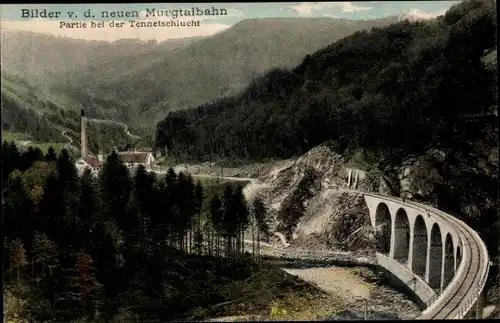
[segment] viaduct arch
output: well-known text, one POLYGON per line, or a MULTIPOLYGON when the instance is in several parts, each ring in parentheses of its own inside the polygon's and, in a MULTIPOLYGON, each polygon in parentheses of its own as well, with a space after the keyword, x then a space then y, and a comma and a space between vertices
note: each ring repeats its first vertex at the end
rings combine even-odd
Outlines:
POLYGON ((368 193, 363 193, 369 212, 371 224, 375 231, 378 247, 377 258, 379 265, 389 272, 415 294, 420 301, 423 312, 417 319, 460 319, 474 316, 479 319, 482 312, 480 304, 490 265, 489 257, 484 243, 477 233, 460 220, 437 209, 415 202, 404 202, 400 199, 368 193))

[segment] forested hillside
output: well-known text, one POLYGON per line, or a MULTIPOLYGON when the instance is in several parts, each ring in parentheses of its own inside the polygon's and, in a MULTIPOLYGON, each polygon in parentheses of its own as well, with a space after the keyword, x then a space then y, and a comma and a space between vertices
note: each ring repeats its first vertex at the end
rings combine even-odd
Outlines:
MULTIPOLYGON (((25 135, 25 139, 34 142, 67 144, 71 138, 73 148, 79 149, 80 125, 80 111, 84 106, 88 116, 111 119, 115 117, 111 108, 105 111, 96 108, 96 104, 83 104, 66 92, 57 89, 49 90, 42 90, 30 84, 25 78, 8 75, 2 75, 1 90, 2 130, 25 135)), ((135 142, 127 136, 123 127, 112 124, 98 124, 89 122, 88 129, 90 149, 94 152, 103 151, 108 152, 114 147, 122 147, 135 142)))
POLYGON ((1 36, 2 46, 2 73, 17 76, 22 76, 29 80, 30 85, 43 89, 50 89, 55 86, 68 85, 75 87, 80 86, 74 82, 81 72, 88 72, 96 77, 103 76, 103 68, 110 64, 115 64, 114 67, 127 68, 127 64, 139 61, 144 55, 165 55, 169 50, 181 47, 199 38, 168 41, 159 43, 155 41, 145 42, 138 39, 122 39, 114 42, 98 41, 91 41, 62 37, 57 37, 41 33, 9 30, 2 30, 1 36))
POLYGON ((320 48, 325 44, 336 40, 360 30, 378 26, 385 26, 392 22, 397 21, 395 17, 376 20, 362 21, 354 21, 326 18, 277 18, 244 20, 224 31, 170 52, 166 55, 148 55, 124 68, 116 68, 112 65, 107 67, 106 73, 89 75, 87 72, 81 82, 86 85, 86 91, 100 97, 121 101, 128 104, 132 119, 139 119, 150 126, 152 120, 156 122, 165 116, 166 111, 186 109, 215 100, 222 96, 237 94, 247 86, 253 78, 275 67, 291 67, 298 63, 305 54, 320 48), (122 93, 129 93, 125 99, 122 93))
MULTIPOLYGON (((105 69, 112 65, 116 69, 126 69, 146 55, 161 56, 166 55, 170 50, 184 46, 199 39, 195 37, 158 43, 154 41, 146 42, 135 39, 123 39, 115 42, 93 41, 56 37, 39 33, 6 30, 2 30, 1 36, 2 48, 1 62, 2 66, 2 80, 1 84, 2 100, 2 128, 29 133, 33 139, 45 142, 68 142, 60 132, 65 131, 77 144, 80 111, 83 107, 90 117, 103 119, 128 120, 128 111, 120 101, 99 98, 86 92, 86 86, 80 79, 92 75, 98 78, 105 78, 108 74, 105 69)), ((105 139, 108 143, 113 141, 115 145, 122 145, 129 142, 114 135, 108 135, 105 139)), ((118 132, 116 127, 107 125, 103 131, 109 134, 118 132)), ((131 128, 135 133, 147 131, 131 128)), ((106 150, 110 149, 110 144, 104 144, 106 150)), ((95 147, 101 143, 90 143, 95 147)))
POLYGON ((448 142, 456 135, 449 129, 462 126, 456 122, 473 122, 460 117, 462 113, 473 116, 482 112, 491 113, 496 103, 495 89, 496 77, 494 70, 487 70, 481 61, 482 57, 496 46, 494 6, 489 2, 476 2, 477 9, 453 8, 440 20, 413 23, 403 22, 369 32, 358 32, 304 58, 303 62, 292 70, 276 69, 254 81, 242 94, 191 110, 173 113, 159 125, 158 145, 162 146, 175 141, 171 148, 174 153, 186 151, 193 155, 230 155, 238 158, 285 157, 301 154, 325 140, 334 139, 342 146, 355 144, 365 147, 385 144, 411 151, 418 151, 433 143, 448 142))
POLYGON ((136 132, 149 133, 152 125, 165 116, 168 111, 188 108, 214 100, 221 96, 239 93, 254 77, 274 67, 291 67, 298 63, 305 54, 318 49, 325 44, 336 40, 360 30, 378 26, 386 26, 398 18, 393 17, 375 20, 358 21, 324 18, 257 19, 243 21, 222 32, 204 39, 200 37, 168 40, 160 43, 153 41, 147 42, 131 39, 125 39, 114 42, 90 41, 56 37, 37 33, 2 31, 2 76, 21 78, 31 87, 45 93, 52 93, 57 99, 62 91, 64 96, 92 111, 95 117, 116 119, 127 124, 136 132))
POLYGON ((454 6, 436 20, 412 23, 404 21, 385 27, 355 33, 305 57, 301 64, 290 70, 276 69, 257 79, 241 94, 190 110, 170 113, 168 117, 157 125, 157 146, 168 148, 169 153, 199 160, 215 160, 225 155, 241 161, 271 158, 285 158, 301 154, 327 140, 340 154, 360 150, 373 168, 388 177, 398 176, 395 170, 412 157, 418 158, 421 177, 415 176, 416 186, 426 187, 419 199, 466 218, 487 239, 492 256, 496 256, 496 238, 494 224, 497 220, 498 151, 497 142, 497 87, 496 64, 492 64, 491 55, 496 49, 496 1, 467 1, 454 6), (437 150, 439 154, 428 153, 437 150))
POLYGON ((257 201, 251 209, 247 205, 240 186, 227 183, 204 185, 194 182, 191 176, 183 173, 177 175, 171 168, 166 176, 158 177, 141 167, 131 174, 115 152, 109 155, 98 179, 88 170, 79 178, 73 161, 64 149, 58 156, 51 148, 45 156, 38 149, 29 149, 23 153, 19 152, 14 144, 3 141, 2 149, 2 175, 5 180, 2 208, 5 252, 2 260, 5 270, 3 294, 6 308, 4 314, 8 322, 111 322, 168 321, 190 314, 194 310, 226 301, 229 296, 222 289, 229 290, 233 283, 248 278, 252 271, 252 259, 243 257, 243 233, 252 220, 264 228, 265 209, 257 201))

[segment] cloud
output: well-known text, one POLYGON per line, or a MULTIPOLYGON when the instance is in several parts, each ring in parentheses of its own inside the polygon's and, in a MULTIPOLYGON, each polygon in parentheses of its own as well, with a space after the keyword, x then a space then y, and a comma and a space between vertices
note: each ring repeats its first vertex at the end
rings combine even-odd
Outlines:
MULTIPOLYGON (((109 27, 109 21, 104 22, 105 28, 90 28, 90 21, 80 21, 87 23, 87 28, 60 28, 60 22, 41 19, 36 19, 20 21, 14 20, 0 20, 1 31, 8 30, 16 30, 50 34, 56 36, 66 37, 89 40, 94 40, 113 41, 125 38, 129 39, 134 38, 144 40, 155 39, 159 41, 197 36, 209 36, 231 27, 231 25, 222 23, 211 23, 201 17, 178 17, 178 21, 199 20, 199 26, 181 27, 131 27, 129 23, 125 22, 124 26, 120 28, 113 27, 109 27)), ((134 19, 139 22, 144 21, 171 20, 167 18, 163 17, 161 18, 140 18, 134 19)), ((119 23, 119 20, 114 21, 119 23)))
POLYGON ((349 13, 371 10, 374 8, 370 7, 364 7, 360 5, 355 4, 351 2, 303 2, 290 8, 294 9, 300 16, 311 16, 313 13, 313 11, 317 11, 329 8, 333 8, 338 9, 342 12, 349 13))
POLYGON ((431 13, 424 12, 418 9, 412 9, 407 12, 401 15, 400 14, 399 20, 406 20, 404 19, 411 21, 423 20, 427 20, 434 19, 441 15, 445 14, 447 10, 441 10, 437 12, 431 13))
POLYGON ((301 15, 307 16, 312 15, 313 7, 313 6, 307 3, 300 3, 299 5, 291 7, 296 10, 295 11, 301 15))
POLYGON ((340 6, 342 12, 346 12, 349 13, 363 11, 371 10, 374 8, 370 7, 365 7, 354 4, 351 2, 339 2, 340 6))

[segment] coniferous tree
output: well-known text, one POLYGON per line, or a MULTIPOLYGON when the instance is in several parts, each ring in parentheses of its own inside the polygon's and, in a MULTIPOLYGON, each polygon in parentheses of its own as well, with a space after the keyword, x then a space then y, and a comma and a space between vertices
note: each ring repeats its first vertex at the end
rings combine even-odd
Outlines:
POLYGON ((4 200, 2 204, 3 228, 6 237, 11 239, 17 237, 21 239, 21 241, 29 246, 31 243, 32 228, 36 226, 35 221, 35 211, 34 206, 26 191, 22 181, 22 174, 18 171, 14 171, 10 175, 5 184, 3 196, 4 200))
POLYGON ((86 168, 79 180, 79 202, 78 209, 79 225, 79 238, 85 251, 91 242, 92 231, 96 229, 96 227, 100 225, 98 222, 98 204, 96 184, 95 179, 90 169, 86 168))
POLYGON ((233 198, 235 205, 235 209, 236 215, 235 220, 237 227, 237 250, 240 254, 244 254, 244 233, 249 223, 249 213, 248 208, 245 197, 242 190, 242 186, 238 186, 234 192, 233 198))
POLYGON ((120 228, 128 227, 126 221, 122 215, 126 213, 126 207, 129 201, 132 186, 129 171, 119 158, 118 154, 116 152, 112 152, 107 158, 102 170, 100 178, 100 193, 102 197, 102 208, 103 214, 106 220, 116 220, 120 228))
POLYGON ((201 253, 201 247, 203 243, 203 236, 201 232, 201 217, 202 209, 203 205, 204 195, 203 187, 200 181, 197 182, 194 193, 193 208, 194 217, 193 224, 193 231, 195 235, 194 240, 195 248, 197 253, 201 253))
MULTIPOLYGON (((80 208, 79 193, 79 184, 80 182, 76 168, 67 151, 68 150, 63 149, 56 162, 56 168, 58 176, 57 180, 63 193, 62 203, 64 208, 61 226, 64 231, 65 247, 76 250, 81 247, 83 242, 78 234, 72 234, 75 232, 82 232, 80 218, 78 211, 80 208)), ((57 245, 62 245, 60 242, 56 241, 57 245)))
POLYGON ((53 162, 57 160, 57 155, 53 147, 51 146, 50 146, 47 151, 46 155, 45 156, 45 161, 49 162, 53 162))
POLYGON ((223 210, 222 219, 222 223, 223 233, 226 239, 226 256, 234 256, 234 240, 238 228, 237 219, 237 212, 233 189, 231 185, 226 185, 223 192, 222 200, 223 210))
POLYGON ((20 239, 16 237, 11 241, 10 246, 10 264, 14 274, 16 278, 19 285, 21 277, 21 272, 28 263, 26 252, 24 245, 20 239))
POLYGON ((47 274, 53 275, 53 269, 59 265, 58 256, 58 252, 57 247, 44 233, 36 232, 35 231, 33 239, 32 262, 34 266, 40 265, 41 269, 42 277, 43 277, 47 274))
POLYGON ((96 268, 94 267, 93 260, 90 255, 86 254, 84 251, 80 251, 74 255, 74 265, 65 271, 65 282, 64 289, 59 296, 60 306, 61 311, 70 309, 70 313, 79 317, 82 315, 93 315, 97 307, 101 289, 101 285, 96 278, 95 274, 96 268))
POLYGON ((8 178, 11 172, 15 169, 19 169, 19 166, 21 155, 17 147, 14 142, 3 141, 2 146, 2 173, 4 181, 8 178))
MULTIPOLYGON (((43 197, 39 206, 39 219, 40 223, 37 227, 59 246, 65 246, 69 241, 65 239, 73 232, 68 232, 65 225, 66 215, 66 208, 64 186, 59 178, 56 174, 51 174, 47 179, 44 189, 43 197)), ((73 237, 69 237, 71 242, 72 238, 73 237)))
POLYGON ((267 211, 265 206, 260 197, 256 197, 252 204, 252 215, 254 218, 257 225, 257 252, 258 262, 260 266, 260 247, 261 233, 268 234, 268 226, 266 220, 266 215, 267 211))
POLYGON ((184 196, 185 196, 184 201, 185 206, 187 235, 186 239, 187 243, 187 249, 188 253, 191 253, 191 249, 193 244, 194 230, 194 224, 196 220, 197 210, 195 195, 195 189, 196 187, 194 183, 193 177, 188 173, 186 180, 186 184, 184 196))
POLYGON ((43 160, 43 154, 40 149, 36 148, 34 148, 30 146, 31 147, 28 147, 26 151, 22 154, 20 164, 20 170, 24 171, 31 167, 36 161, 40 161, 43 160))
POLYGON ((77 192, 78 183, 76 178, 78 177, 76 168, 69 155, 66 149, 63 149, 60 154, 57 160, 57 170, 59 177, 62 181, 64 185, 65 190, 68 190, 68 193, 73 193, 77 192))
POLYGON ((212 228, 211 227, 212 237, 209 237, 210 244, 209 248, 209 255, 212 255, 212 249, 210 246, 213 246, 213 241, 215 241, 215 255, 219 257, 219 238, 223 232, 223 223, 222 225, 223 215, 222 202, 217 194, 215 194, 210 201, 209 209, 212 228))
POLYGON ((175 200, 175 203, 178 207, 179 212, 174 219, 175 222, 174 229, 176 233, 177 242, 178 246, 181 251, 187 251, 186 240, 187 233, 191 219, 192 205, 191 203, 192 191, 188 176, 182 172, 179 172, 177 179, 177 192, 178 196, 175 200))
MULTIPOLYGON (((151 225, 165 234, 166 239, 170 244, 176 236, 176 223, 178 218, 179 210, 177 202, 178 198, 177 179, 177 175, 173 169, 169 168, 163 182, 164 183, 161 188, 162 199, 161 208, 163 212, 157 213, 157 220, 151 225)), ((155 237, 155 241, 159 241, 162 235, 158 234, 155 237)))

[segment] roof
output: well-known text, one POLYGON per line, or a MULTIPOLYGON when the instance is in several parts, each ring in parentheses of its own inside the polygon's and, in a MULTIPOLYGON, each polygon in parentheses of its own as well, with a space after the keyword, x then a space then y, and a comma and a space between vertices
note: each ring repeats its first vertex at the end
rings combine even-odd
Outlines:
POLYGON ((85 162, 90 165, 90 166, 94 168, 101 167, 102 165, 101 163, 96 156, 86 156, 88 157, 84 158, 85 162))
POLYGON ((138 163, 145 164, 149 154, 150 155, 152 154, 149 152, 119 152, 118 155, 121 160, 125 163, 138 163))

